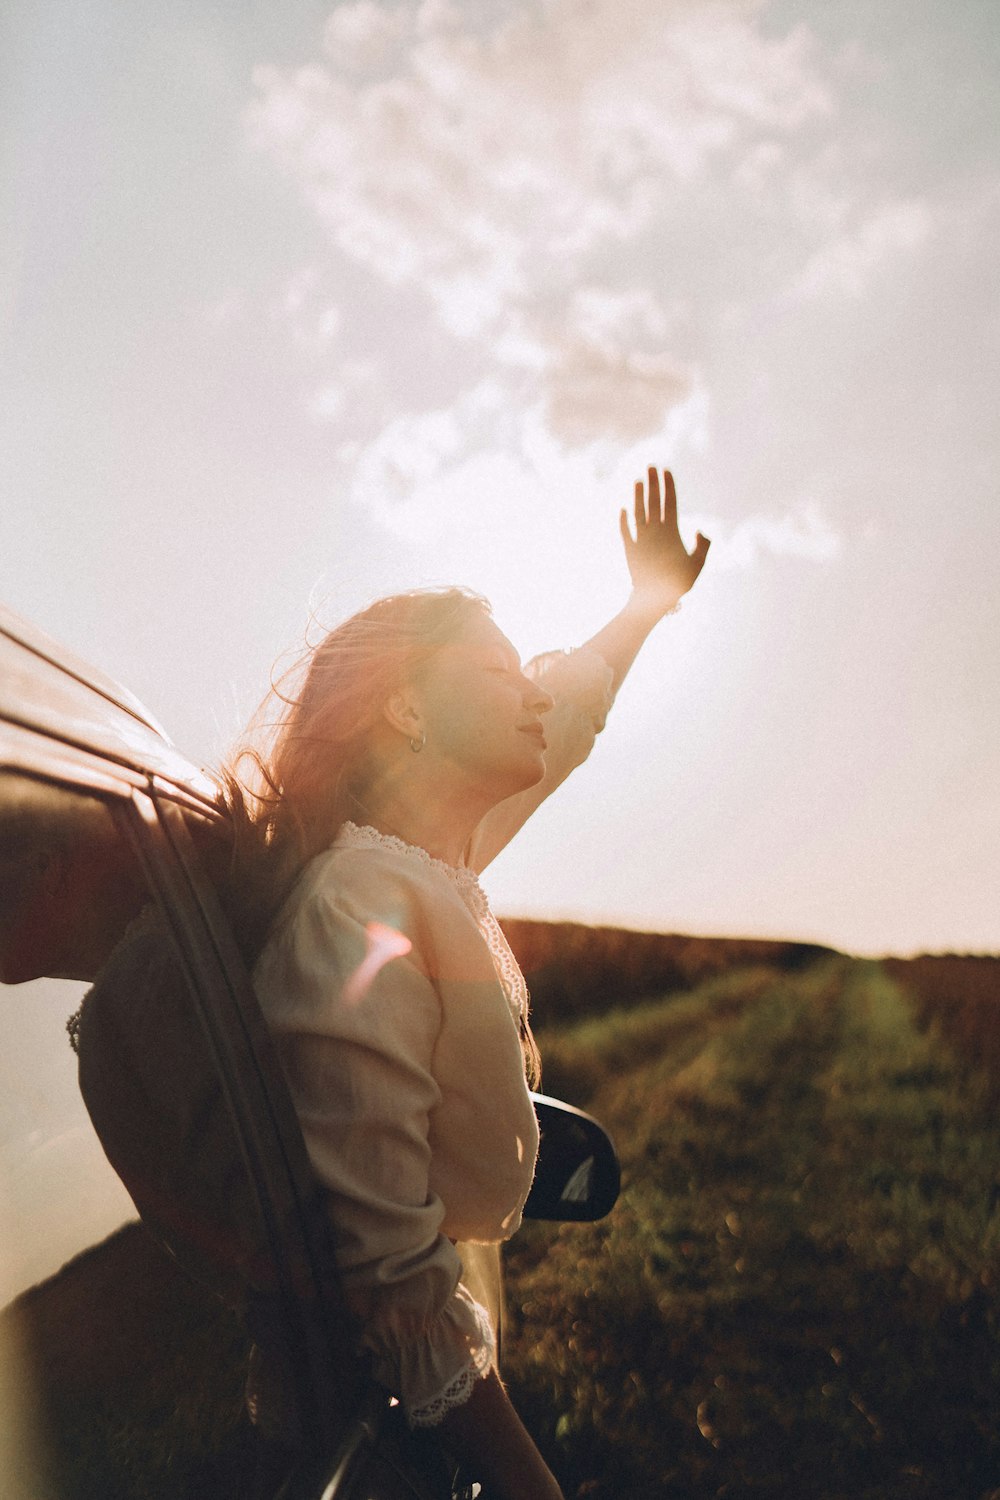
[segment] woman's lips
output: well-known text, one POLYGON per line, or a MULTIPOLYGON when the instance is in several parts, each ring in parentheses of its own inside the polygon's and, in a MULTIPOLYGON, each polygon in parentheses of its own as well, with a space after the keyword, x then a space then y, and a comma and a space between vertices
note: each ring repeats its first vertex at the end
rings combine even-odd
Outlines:
POLYGON ((542 749, 547 748, 547 744, 542 726, 539 724, 520 726, 520 731, 537 739, 542 749))

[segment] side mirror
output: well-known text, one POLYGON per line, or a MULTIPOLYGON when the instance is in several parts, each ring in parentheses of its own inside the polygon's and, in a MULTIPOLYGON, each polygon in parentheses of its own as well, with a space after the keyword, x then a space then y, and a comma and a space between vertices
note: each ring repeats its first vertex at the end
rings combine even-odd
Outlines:
POLYGON ((532 1098, 539 1124, 540 1148, 534 1181, 524 1209, 524 1217, 541 1220, 590 1222, 605 1217, 617 1200, 620 1188, 620 1169, 617 1154, 609 1136, 595 1119, 581 1110, 550 1097, 533 1093, 532 1098))

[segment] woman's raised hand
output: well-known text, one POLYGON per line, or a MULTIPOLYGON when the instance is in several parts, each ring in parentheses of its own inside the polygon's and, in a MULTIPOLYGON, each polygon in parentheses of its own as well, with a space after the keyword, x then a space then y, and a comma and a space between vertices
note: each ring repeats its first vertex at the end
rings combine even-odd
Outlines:
POLYGON ((710 545, 710 540, 698 532, 694 552, 687 552, 678 530, 676 491, 672 474, 664 469, 662 494, 658 470, 651 466, 648 470, 648 486, 636 480, 634 506, 635 537, 631 533, 626 509, 620 511, 620 528, 632 583, 632 603, 657 618, 675 608, 682 596, 690 590, 702 570, 710 545))

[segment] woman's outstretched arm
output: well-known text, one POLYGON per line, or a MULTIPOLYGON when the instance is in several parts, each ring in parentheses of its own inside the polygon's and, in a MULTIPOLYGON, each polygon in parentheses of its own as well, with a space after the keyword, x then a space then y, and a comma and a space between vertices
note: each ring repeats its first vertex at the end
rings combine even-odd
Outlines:
POLYGON ((688 592, 701 572, 710 544, 699 532, 693 553, 688 553, 678 532, 676 492, 670 471, 664 471, 662 494, 658 470, 648 469, 648 495, 642 481, 635 483, 634 538, 624 508, 619 519, 632 585, 627 604, 577 652, 539 657, 527 667, 553 696, 556 705, 544 719, 548 746, 545 777, 536 785, 498 804, 480 823, 465 854, 470 867, 481 872, 506 845, 535 810, 588 755, 617 690, 654 625, 688 592))
POLYGON ((677 525, 677 496, 671 471, 663 470, 662 492, 659 473, 652 465, 648 470, 648 485, 636 480, 634 504, 634 538, 625 508, 620 511, 619 524, 633 587, 625 607, 585 644, 602 656, 614 673, 614 690, 619 687, 654 625, 672 611, 695 583, 703 567, 711 542, 699 532, 694 550, 688 554, 677 525))

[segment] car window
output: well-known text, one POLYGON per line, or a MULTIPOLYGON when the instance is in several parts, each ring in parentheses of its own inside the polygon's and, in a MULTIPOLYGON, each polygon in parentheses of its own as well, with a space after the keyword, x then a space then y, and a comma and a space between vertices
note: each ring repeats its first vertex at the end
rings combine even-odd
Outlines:
MULTIPOLYGON (((56 1276, 64 1265, 135 1216, 135 1208, 101 1148, 77 1087, 77 1065, 66 1031, 67 1018, 76 1011, 93 973, 146 893, 141 875, 117 836, 107 802, 92 793, 9 768, 0 771, 0 1034, 4 1038, 0 1101, 0 1307, 5 1308, 26 1291, 56 1276)), ((0 1321, 0 1405, 8 1422, 0 1439, 4 1474, 31 1472, 31 1456, 25 1450, 32 1433, 41 1446, 43 1424, 32 1404, 37 1358, 26 1322, 10 1314, 0 1321)))
POLYGON ((4 1039, 4 1086, 0 1093, 0 1154, 5 1253, 0 1264, 0 1305, 62 1265, 70 1256, 134 1214, 128 1196, 105 1159, 76 1086, 76 1062, 67 1040, 66 1019, 78 1008, 85 986, 146 894, 141 876, 116 833, 107 803, 97 796, 9 770, 0 772, 0 1025, 4 1039))
POLYGON ((15 1295, 58 1270, 68 1259, 136 1214, 130 1199, 104 1156, 76 1086, 76 1062, 66 1036, 66 1020, 77 1008, 86 985, 67 981, 38 980, 20 987, 0 986, 0 1026, 4 1039, 3 1089, 0 1093, 0 1207, 3 1253, 0 1263, 0 1306, 5 1306, 15 1295))

